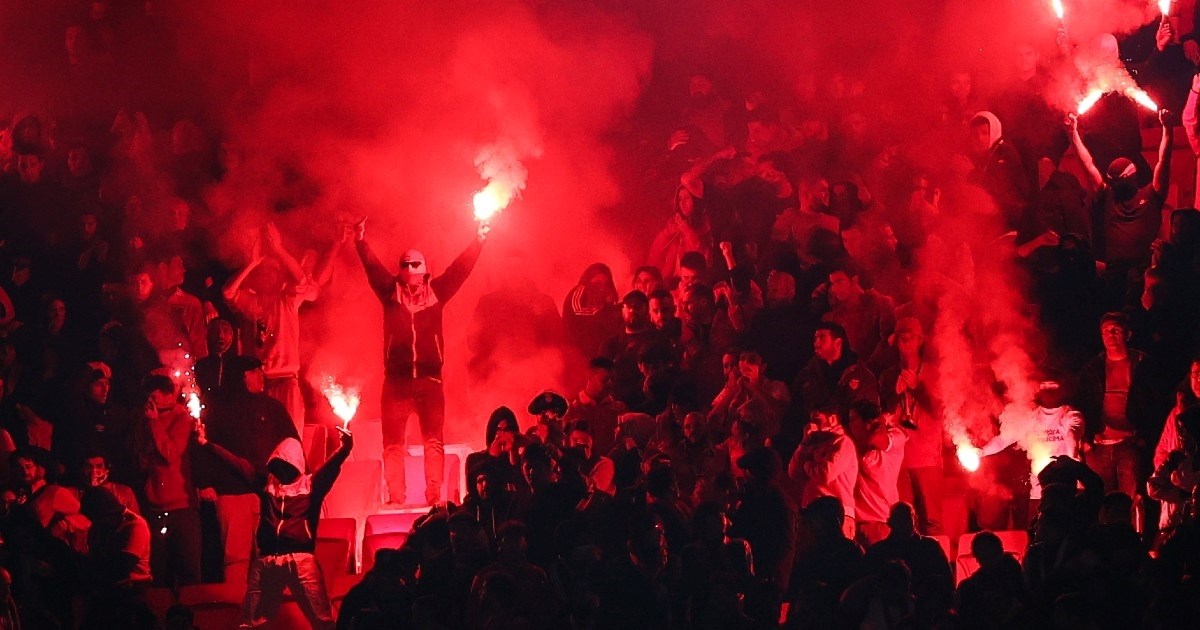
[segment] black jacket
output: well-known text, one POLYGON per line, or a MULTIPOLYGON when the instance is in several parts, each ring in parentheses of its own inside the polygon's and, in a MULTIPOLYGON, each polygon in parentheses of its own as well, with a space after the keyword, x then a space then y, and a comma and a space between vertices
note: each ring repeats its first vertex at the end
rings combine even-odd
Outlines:
MULTIPOLYGON (((1164 401, 1160 379, 1153 362, 1141 351, 1130 348, 1128 352, 1131 374, 1126 406, 1126 417, 1133 426, 1138 439, 1152 445, 1161 431, 1163 421, 1169 409, 1169 400, 1164 401)), ((1106 382, 1106 355, 1102 352, 1085 364, 1080 373, 1077 385, 1075 407, 1080 410, 1085 420, 1086 436, 1089 441, 1104 430, 1102 409, 1106 382)))
MULTIPOLYGON (((294 484, 281 487, 274 478, 255 471, 254 466, 212 442, 207 442, 207 448, 248 480, 254 480, 261 503, 261 514, 256 536, 259 554, 266 555, 314 552, 322 503, 340 473, 341 466, 350 454, 350 447, 345 445, 333 454, 320 468, 307 479, 307 487, 303 477, 294 484)), ((280 459, 301 471, 305 469, 303 450, 299 441, 290 438, 281 442, 269 459, 280 459)))
POLYGON ((445 305, 459 290, 473 269, 482 251, 482 242, 476 239, 453 262, 442 275, 427 281, 433 298, 430 305, 412 311, 397 299, 398 278, 390 274, 364 240, 356 242, 356 250, 367 274, 368 282, 384 307, 384 355, 385 371, 388 376, 421 377, 441 378, 445 344, 442 329, 442 313, 445 305))

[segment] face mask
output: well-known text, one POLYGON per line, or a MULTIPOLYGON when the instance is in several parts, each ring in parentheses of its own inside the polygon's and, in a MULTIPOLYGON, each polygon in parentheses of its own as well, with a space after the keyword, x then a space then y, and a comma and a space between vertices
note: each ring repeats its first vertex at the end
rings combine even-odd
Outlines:
POLYGON ((1138 188, 1135 180, 1131 178, 1121 178, 1113 181, 1112 186, 1115 198, 1119 201, 1127 201, 1131 199, 1136 195, 1138 188))

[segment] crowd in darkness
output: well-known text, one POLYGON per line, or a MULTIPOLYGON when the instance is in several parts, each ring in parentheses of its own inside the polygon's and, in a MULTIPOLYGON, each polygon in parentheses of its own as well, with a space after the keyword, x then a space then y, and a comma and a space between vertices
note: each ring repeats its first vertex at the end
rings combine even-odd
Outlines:
MULTIPOLYGON (((425 258, 408 252, 396 281, 366 248, 363 224, 339 223, 330 242, 303 249, 266 221, 241 265, 231 268, 216 251, 233 218, 214 211, 205 192, 243 174, 245 160, 217 123, 186 113, 183 83, 145 53, 172 49, 157 4, 93 0, 63 26, 34 22, 20 35, 31 50, 56 49, 55 63, 39 65, 43 106, 0 119, 0 460, 0 574, 0 628, 191 628, 185 605, 158 619, 147 602, 154 589, 248 579, 245 622, 269 619, 285 582, 315 628, 1200 628, 1200 511, 1200 211, 1172 203, 1176 128, 1200 152, 1200 50, 1192 20, 1162 22, 1141 75, 1166 106, 1152 117, 1120 93, 1106 94, 1087 116, 1068 116, 1047 104, 1047 70, 1062 52, 1017 45, 1010 77, 991 77, 991 90, 965 69, 950 71, 918 115, 896 112, 880 85, 836 68, 789 92, 728 87, 703 72, 679 78, 673 120, 653 130, 656 149, 629 159, 646 167, 629 191, 658 191, 665 226, 646 242, 631 281, 601 261, 586 267, 546 326, 573 364, 569 388, 496 409, 487 420, 482 450, 468 456, 462 501, 439 503, 440 487, 426 489, 428 509, 400 548, 379 550, 370 571, 332 607, 313 556, 321 506, 354 444, 348 434, 326 461, 305 462, 300 311, 321 294, 338 253, 356 248, 388 317, 412 323, 411 357, 386 356, 386 372, 413 370, 390 396, 411 404, 418 386, 441 398, 441 304, 467 280, 487 232, 430 288, 422 286, 425 258), (997 432, 999 407, 966 426, 946 412, 949 372, 964 365, 957 353, 997 354, 999 310, 1022 321, 1031 394, 1022 436, 997 432), (963 580, 937 537, 949 532, 949 485, 965 486, 974 572, 963 580), (1009 549, 994 531, 1027 530, 1027 548, 1009 549), (955 448, 984 459, 979 472, 963 472, 955 448), (207 406, 203 426, 188 411, 192 387, 207 406), (1142 157, 1143 130, 1157 139, 1157 158, 1142 157), (418 348, 418 327, 429 326, 431 346, 418 348)), ((969 362, 967 381, 994 382, 993 403, 1014 386, 998 361, 969 362)), ((421 430, 441 454, 440 418, 421 430)))

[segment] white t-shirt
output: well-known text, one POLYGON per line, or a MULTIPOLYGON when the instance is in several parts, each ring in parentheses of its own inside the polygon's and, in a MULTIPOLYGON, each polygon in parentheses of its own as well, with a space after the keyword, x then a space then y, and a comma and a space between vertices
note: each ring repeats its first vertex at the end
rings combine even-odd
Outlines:
POLYGON ((863 521, 886 522, 891 506, 900 501, 898 479, 904 459, 905 444, 907 440, 906 433, 897 427, 887 427, 888 444, 885 449, 871 449, 860 458, 857 484, 855 490, 855 511, 857 520, 863 521))
POLYGON ((981 449, 983 455, 992 455, 1015 443, 1027 452, 1031 466, 1031 482, 1030 499, 1037 500, 1041 498, 1041 488, 1036 476, 1054 457, 1064 456, 1079 460, 1078 437, 1082 431, 1083 419, 1080 412, 1066 405, 1051 409, 1037 407, 1030 425, 1014 430, 1004 430, 981 449))

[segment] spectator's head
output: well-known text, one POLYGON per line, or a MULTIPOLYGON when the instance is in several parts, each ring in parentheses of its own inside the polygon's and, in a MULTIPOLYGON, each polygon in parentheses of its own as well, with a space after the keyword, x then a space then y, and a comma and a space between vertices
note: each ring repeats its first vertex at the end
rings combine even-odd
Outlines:
POLYGON ((574 428, 568 437, 568 445, 572 448, 579 449, 585 459, 592 459, 594 442, 593 437, 588 431, 582 428, 574 428))
POLYGON ((170 411, 177 405, 178 395, 176 386, 170 377, 157 373, 151 373, 143 379, 143 389, 150 404, 161 413, 170 411))
POLYGON ((656 266, 641 266, 635 271, 632 284, 632 289, 640 291, 647 296, 651 296, 663 287, 663 283, 662 273, 656 266))
POLYGON ((112 492, 105 488, 93 486, 84 490, 80 498, 80 513, 91 521, 93 527, 101 527, 109 529, 119 526, 124 516, 126 509, 112 492))
POLYGON ((919 354, 924 343, 924 335, 922 325, 916 317, 905 317, 897 320, 893 335, 893 344, 901 355, 912 356, 919 354))
POLYGON ((568 409, 568 404, 564 397, 556 392, 550 390, 546 390, 533 398, 527 408, 529 414, 545 419, 555 420, 563 417, 566 413, 568 409))
POLYGON ((649 315, 651 323, 658 329, 661 330, 670 322, 676 319, 676 308, 673 295, 665 289, 660 288, 649 294, 649 315))
POLYGON ((817 357, 828 364, 834 364, 850 351, 848 337, 844 328, 839 324, 832 322, 822 322, 816 328, 814 335, 814 352, 817 357))
POLYGON ((689 95, 692 99, 705 99, 709 98, 713 95, 714 85, 712 80, 704 74, 700 73, 695 73, 690 76, 688 85, 689 95))
POLYGON ((603 263, 594 263, 586 268, 579 280, 579 285, 583 287, 585 296, 591 304, 612 304, 616 302, 618 297, 611 269, 603 263))
POLYGON ((92 165, 89 151, 86 146, 81 143, 73 143, 68 150, 66 162, 68 173, 75 178, 82 178, 91 175, 92 171, 92 165))
POLYGON ((1002 136, 1002 127, 998 118, 992 112, 980 111, 970 120, 970 149, 976 153, 983 153, 989 151, 1002 136))
POLYGON ((894 602, 907 602, 911 596, 911 587, 912 575, 910 570, 903 560, 894 559, 885 563, 880 571, 880 585, 885 601, 894 602))
POLYGON ((514 560, 523 562, 526 556, 528 545, 528 527, 519 520, 509 520, 502 524, 496 532, 498 556, 502 559, 514 560))
POLYGON ((696 212, 696 203, 694 195, 684 186, 679 186, 676 191, 673 206, 676 213, 686 220, 691 221, 698 216, 696 212))
POLYGON ((1117 524, 1132 525, 1133 507, 1133 500, 1128 494, 1118 491, 1111 491, 1106 494, 1102 500, 1099 517, 1100 523, 1108 525, 1117 524))
POLYGON ((37 447, 27 446, 13 452, 10 457, 10 461, 19 478, 27 488, 37 489, 42 483, 46 482, 49 471, 53 468, 52 457, 48 451, 37 447))
POLYGON ((88 54, 89 46, 87 32, 83 26, 78 24, 67 25, 64 38, 66 52, 71 63, 76 64, 84 60, 88 54))
POLYGON ((746 473, 748 481, 763 485, 773 483, 778 479, 782 469, 782 463, 779 456, 773 449, 763 446, 756 446, 749 449, 737 460, 736 465, 746 473))
POLYGON ((795 301, 796 291, 796 284, 795 279, 791 274, 784 271, 776 270, 772 270, 768 273, 767 280, 767 291, 766 300, 768 304, 775 305, 789 304, 795 301))
POLYGON ((130 295, 136 303, 143 303, 150 299, 154 293, 155 287, 155 277, 156 270, 153 265, 144 265, 134 270, 127 278, 128 290, 130 295))
POLYGON ((298 439, 288 437, 279 442, 269 457, 266 466, 268 473, 281 484, 290 485, 300 480, 306 467, 303 446, 298 439))
POLYGON ((1063 379, 1055 374, 1046 374, 1039 383, 1035 395, 1035 402, 1042 407, 1049 409, 1057 409, 1066 403, 1067 399, 1067 393, 1065 388, 1062 383, 1063 379))
POLYGON ((233 326, 226 320, 222 318, 218 318, 211 321, 208 326, 207 337, 209 348, 212 354, 217 355, 223 355, 230 351, 235 340, 233 326))
POLYGON ((158 268, 157 282, 164 290, 169 291, 181 286, 185 280, 186 270, 182 257, 176 254, 159 261, 158 268))
POLYGON ((679 306, 681 320, 688 325, 699 325, 711 323, 714 314, 715 300, 712 289, 706 285, 700 284, 693 284, 682 292, 679 306))
POLYGON ((847 259, 841 263, 829 273, 828 279, 829 283, 829 293, 835 302, 846 302, 854 299, 863 294, 864 290, 861 285, 861 272, 857 266, 847 259))
POLYGON ((584 392, 591 398, 598 401, 606 399, 611 394, 613 382, 613 374, 615 366, 612 360, 604 357, 597 357, 589 361, 589 370, 584 392))
POLYGON ((652 497, 660 499, 665 499, 674 496, 677 492, 676 484, 674 474, 669 464, 655 464, 650 467, 645 476, 645 486, 648 494, 652 497))
POLYGON ((105 405, 111 390, 111 380, 112 372, 108 365, 99 361, 88 363, 86 367, 86 378, 87 386, 86 395, 89 400, 98 405, 105 405))
POLYGON ((625 295, 621 303, 622 320, 627 330, 637 330, 646 327, 650 323, 649 312, 649 305, 647 296, 640 291, 634 290, 625 295))
POLYGON ((975 534, 971 541, 971 553, 983 568, 993 567, 1003 560, 1005 553, 1001 539, 991 531, 984 530, 975 534))
POLYGON ((1200 356, 1193 358, 1190 364, 1187 382, 1187 387, 1191 394, 1192 400, 1200 400, 1200 356))
POLYGON ((22 182, 26 184, 36 184, 41 181, 44 165, 44 161, 42 153, 40 149, 32 146, 19 146, 17 150, 17 155, 16 170, 22 182))
POLYGON ((549 449, 543 444, 531 444, 524 449, 522 464, 522 471, 528 485, 536 492, 542 491, 558 481, 559 475, 557 462, 549 449))
POLYGON ((848 415, 848 421, 849 431, 855 442, 861 446, 866 445, 871 435, 883 428, 885 419, 878 404, 870 400, 859 400, 851 404, 848 415))
POLYGON ((424 254, 414 249, 410 249, 401 256, 399 263, 399 270, 398 278, 402 284, 411 287, 417 287, 422 285, 429 279, 429 272, 424 254))
POLYGON ((100 486, 108 481, 110 470, 109 464, 105 455, 98 451, 91 451, 85 455, 82 467, 82 477, 90 487, 100 486))
POLYGON ((1195 208, 1176 209, 1170 216, 1169 241, 1178 246, 1188 248, 1194 247, 1200 240, 1200 211, 1195 208))
POLYGON ((706 434, 706 419, 703 413, 697 412, 689 412, 684 417, 682 423, 682 432, 684 439, 693 444, 698 444, 705 440, 706 434))
POLYGON ((1128 201, 1136 195, 1138 189, 1137 174, 1137 167, 1132 161, 1124 157, 1118 157, 1109 164, 1105 173, 1105 180, 1112 190, 1117 201, 1128 201))
POLYGON ((702 282, 707 272, 707 261, 702 253, 694 251, 690 251, 684 253, 681 257, 678 270, 679 280, 679 289, 680 293, 685 293, 689 288, 702 282))
POLYGON ((53 294, 45 296, 45 304, 44 319, 47 330, 56 334, 61 332, 67 321, 67 307, 65 302, 60 296, 53 294))
POLYGON ((824 176, 814 175, 801 179, 801 205, 803 209, 815 212, 826 212, 830 205, 830 184, 824 176))
POLYGON ((758 178, 775 187, 779 192, 789 194, 795 189, 788 174, 791 168, 787 155, 778 151, 761 155, 756 162, 756 174, 758 178))
POLYGON ((892 506, 888 514, 887 523, 890 529, 889 537, 900 539, 908 538, 914 535, 916 531, 915 525, 914 510, 910 504, 903 502, 898 502, 892 506))
POLYGON ((970 72, 963 70, 956 70, 951 72, 948 78, 948 92, 954 101, 961 104, 965 104, 971 95, 972 87, 972 78, 970 72))
POLYGON ((704 543, 715 544, 723 541, 729 530, 730 523, 726 511, 719 503, 709 501, 697 505, 692 517, 693 530, 698 541, 704 543))
POLYGON ((239 381, 245 391, 255 394, 264 393, 266 380, 263 362, 255 357, 247 356, 239 356, 234 359, 229 366, 231 374, 231 380, 235 383, 239 381))
POLYGON ((1122 312, 1107 312, 1100 319, 1100 337, 1106 353, 1110 359, 1120 359, 1127 355, 1128 349, 1128 342, 1132 334, 1128 319, 1122 312))
POLYGON ((822 496, 812 501, 804 510, 803 517, 805 525, 811 529, 816 540, 827 540, 833 537, 844 537, 843 530, 843 523, 845 519, 844 507, 838 498, 831 496, 822 496))
POLYGON ((812 411, 810 415, 810 422, 818 431, 838 431, 842 429, 841 417, 836 406, 832 405, 824 405, 812 411))
POLYGON ((98 235, 99 225, 98 215, 93 211, 88 210, 81 213, 80 218, 79 227, 81 236, 84 241, 90 241, 98 235))
POLYGON ((1036 73, 1040 57, 1036 47, 1032 43, 1026 42, 1021 42, 1016 47, 1014 51, 1014 69, 1018 77, 1022 79, 1026 79, 1032 76, 1036 73))
POLYGON ((638 566, 655 572, 665 566, 669 558, 665 529, 661 521, 657 517, 647 515, 635 519, 631 525, 627 545, 631 557, 638 566))
POLYGON ((500 406, 491 413, 486 424, 485 431, 485 439, 486 445, 491 445, 500 433, 508 433, 514 438, 519 431, 519 425, 515 414, 511 409, 506 406, 500 406))

